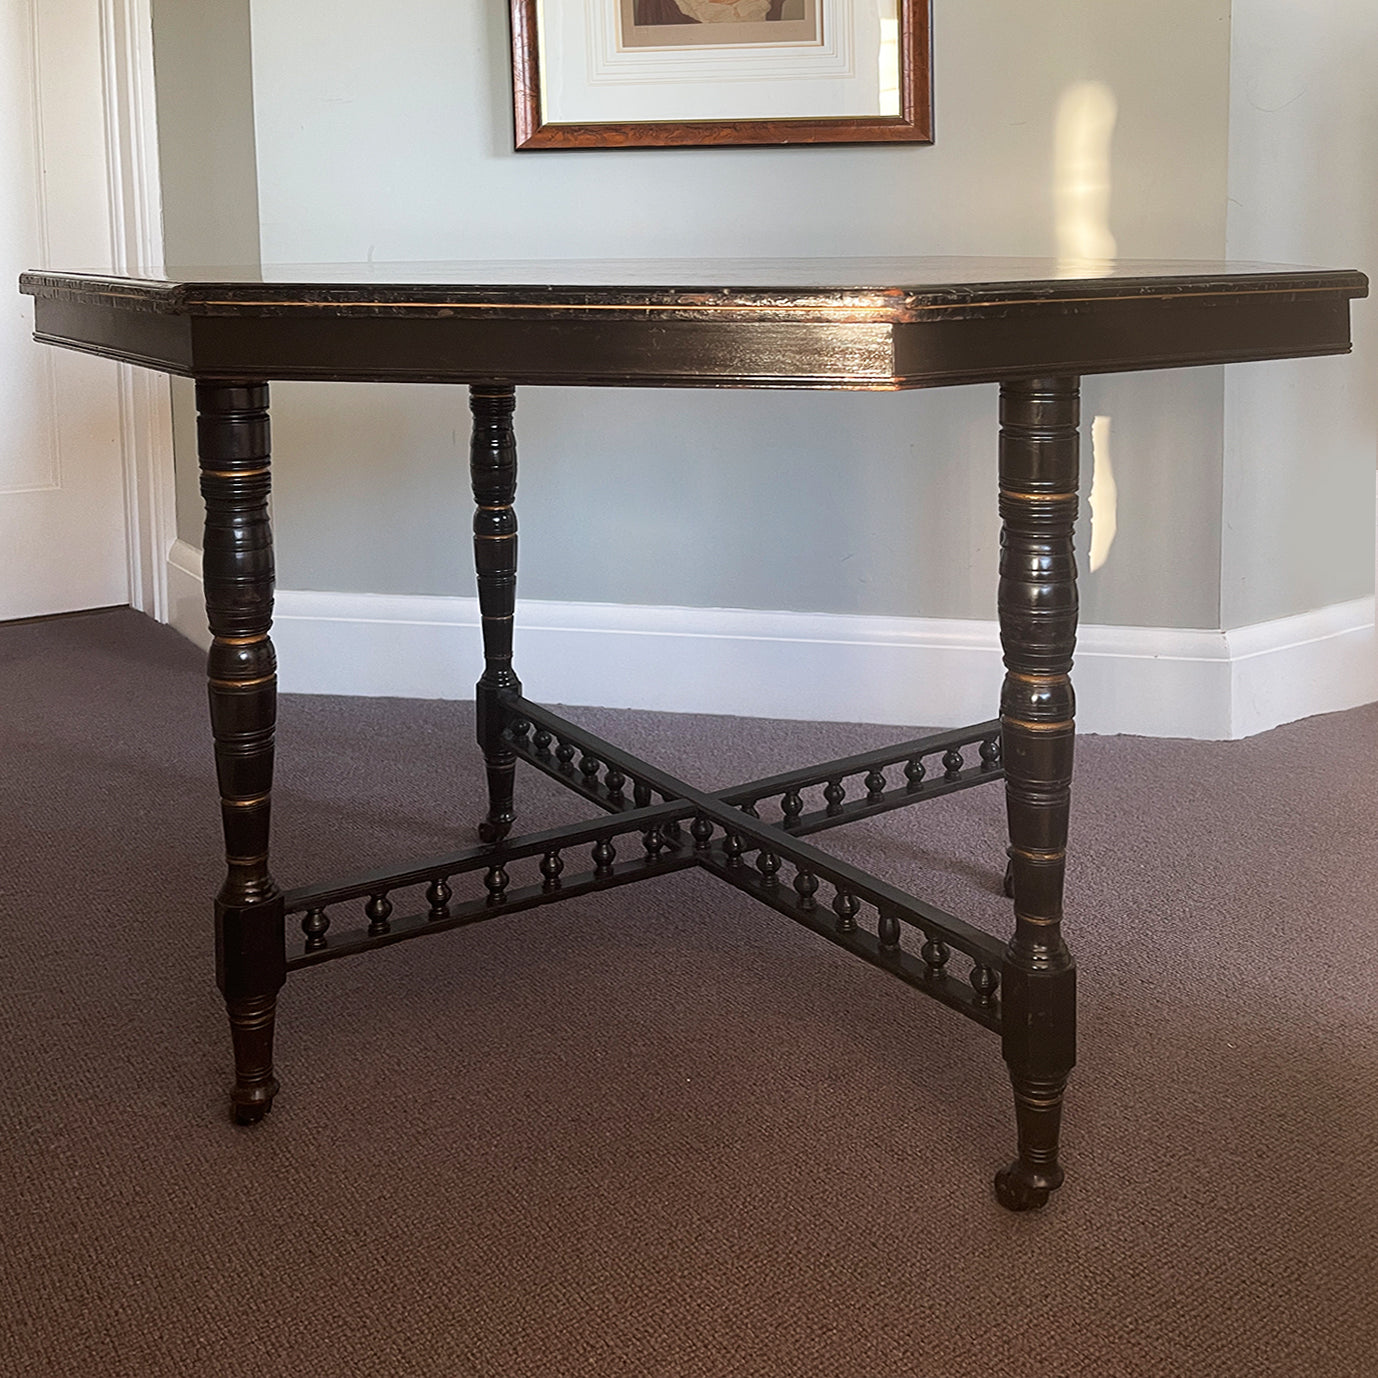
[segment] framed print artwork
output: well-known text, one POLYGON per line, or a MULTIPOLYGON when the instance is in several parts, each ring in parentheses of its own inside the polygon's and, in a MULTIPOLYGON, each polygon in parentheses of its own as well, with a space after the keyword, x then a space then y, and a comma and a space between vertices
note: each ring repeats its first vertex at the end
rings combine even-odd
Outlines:
POLYGON ((930 0, 511 0, 516 149, 584 148, 931 141, 930 0))

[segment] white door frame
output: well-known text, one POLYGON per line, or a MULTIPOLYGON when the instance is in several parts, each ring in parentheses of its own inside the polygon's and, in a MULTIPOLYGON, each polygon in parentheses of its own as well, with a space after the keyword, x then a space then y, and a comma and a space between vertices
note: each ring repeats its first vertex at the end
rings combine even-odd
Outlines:
MULTIPOLYGON (((99 0, 108 178, 108 204, 113 271, 121 274, 160 264, 163 256, 163 222, 158 147, 151 0, 99 0)), ((123 463, 130 605, 161 622, 168 621, 167 558, 176 537, 170 383, 166 375, 120 363, 118 381, 120 441, 123 463)))

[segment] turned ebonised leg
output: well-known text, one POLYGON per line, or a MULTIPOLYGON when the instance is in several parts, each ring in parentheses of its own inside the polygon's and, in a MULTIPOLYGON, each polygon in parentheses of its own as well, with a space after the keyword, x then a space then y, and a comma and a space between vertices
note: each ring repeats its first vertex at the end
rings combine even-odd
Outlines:
POLYGON ((1070 676, 1077 620, 1076 572, 1071 538, 1077 509, 1079 380, 1072 376, 1006 382, 1001 388, 1000 505, 1002 520, 999 615, 1006 670, 1001 709, 1015 931, 1002 964, 1003 1051, 1013 1085, 1019 1140, 1019 1158, 996 1176, 996 1193, 1002 1204, 1016 1210, 1041 1207, 1064 1179, 1058 1151, 1063 1092, 1075 1058, 1075 966, 1061 933, 1063 886, 1074 740, 1074 699, 1070 676))
POLYGON ((516 756, 503 740, 500 696, 522 691, 511 664, 517 564, 517 525, 513 505, 516 483, 516 448, 512 419, 515 408, 515 389, 509 385, 471 386, 470 399, 473 421, 471 448, 471 478, 476 507, 473 526, 475 562, 485 662, 484 672, 476 687, 478 743, 485 759, 489 800, 488 816, 478 827, 483 842, 497 842, 509 833, 514 819, 513 796, 516 756))
POLYGON ((274 572, 268 500, 270 486, 268 388, 260 383, 197 383, 198 444, 206 512, 203 557, 205 599, 212 642, 208 662, 209 695, 228 872, 215 904, 217 980, 227 1004, 237 1075, 231 1096, 232 1116, 240 1124, 256 1123, 270 1110, 278 1089, 272 1058, 276 996, 286 977, 283 899, 268 870, 270 807, 276 703, 276 664, 270 638, 274 572))

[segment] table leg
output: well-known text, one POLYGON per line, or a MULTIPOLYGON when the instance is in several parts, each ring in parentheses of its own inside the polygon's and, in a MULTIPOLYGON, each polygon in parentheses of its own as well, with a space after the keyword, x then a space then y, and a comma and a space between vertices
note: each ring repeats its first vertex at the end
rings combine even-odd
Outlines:
POLYGON ((1041 1207, 1064 1179, 1058 1151, 1063 1092, 1075 1058, 1075 966, 1061 933, 1063 887, 1074 739, 1074 698, 1070 677, 1077 618, 1076 573, 1072 537, 1077 508, 1079 381, 1076 377, 1048 377, 1006 383, 1001 386, 1000 505, 1002 520, 999 615, 1006 670, 1001 709, 1015 931, 1005 953, 1002 984, 1003 1051, 1013 1085, 1019 1140, 1019 1158, 996 1176, 996 1193, 1003 1205, 1018 1210, 1041 1207))
POLYGON ((493 844, 507 835, 514 820, 513 800, 516 754, 502 738, 503 721, 498 700, 503 693, 521 693, 520 684, 511 665, 517 565, 517 523, 513 506, 516 484, 516 447, 512 419, 515 408, 515 388, 509 385, 477 385, 470 388, 470 404, 473 417, 470 470, 476 508, 473 525, 475 563, 485 662, 484 671, 476 687, 477 739, 485 760, 489 800, 488 816, 479 826, 480 840, 493 844))
POLYGON ((270 490, 268 388, 260 383, 197 383, 198 445, 206 513, 203 558, 206 611, 213 639, 208 658, 209 695, 228 872, 215 902, 217 981, 227 1004, 237 1076, 231 1096, 232 1116, 240 1124, 257 1123, 270 1109, 278 1089, 272 1058, 276 998, 286 974, 283 899, 268 870, 270 808, 276 704, 276 662, 270 637, 274 572, 268 500, 270 490))

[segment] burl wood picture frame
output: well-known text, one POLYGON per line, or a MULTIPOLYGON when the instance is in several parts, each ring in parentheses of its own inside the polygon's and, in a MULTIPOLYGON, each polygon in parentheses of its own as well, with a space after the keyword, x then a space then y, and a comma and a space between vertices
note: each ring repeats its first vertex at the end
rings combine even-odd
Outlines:
POLYGON ((911 142, 932 143, 930 0, 597 0, 510 0, 516 147, 517 151, 591 148, 911 142))

